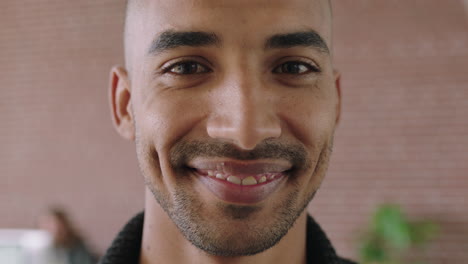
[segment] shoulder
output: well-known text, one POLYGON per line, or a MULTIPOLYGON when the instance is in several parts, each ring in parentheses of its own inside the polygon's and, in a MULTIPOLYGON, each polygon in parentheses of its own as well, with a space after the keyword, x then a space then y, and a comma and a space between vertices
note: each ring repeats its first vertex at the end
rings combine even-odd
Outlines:
POLYGON ((347 259, 341 258, 339 258, 339 263, 337 264, 358 264, 358 263, 347 259))
POLYGON ((339 264, 356 264, 358 263, 339 257, 327 236, 318 223, 314 220, 312 216, 308 215, 307 228, 307 259, 308 263, 316 263, 339 264))

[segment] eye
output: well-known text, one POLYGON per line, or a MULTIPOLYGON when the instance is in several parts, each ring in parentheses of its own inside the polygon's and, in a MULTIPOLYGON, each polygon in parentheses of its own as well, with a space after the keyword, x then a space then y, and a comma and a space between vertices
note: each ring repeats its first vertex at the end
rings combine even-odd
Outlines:
POLYGON ((298 61, 291 61, 283 63, 274 69, 273 68, 273 73, 285 74, 298 75, 306 74, 312 72, 319 72, 319 70, 317 67, 310 64, 298 61))
POLYGON ((169 73, 178 75, 182 75, 197 74, 210 72, 211 70, 207 67, 197 62, 193 61, 181 61, 183 62, 178 62, 167 67, 163 69, 164 74, 165 73, 169 73))

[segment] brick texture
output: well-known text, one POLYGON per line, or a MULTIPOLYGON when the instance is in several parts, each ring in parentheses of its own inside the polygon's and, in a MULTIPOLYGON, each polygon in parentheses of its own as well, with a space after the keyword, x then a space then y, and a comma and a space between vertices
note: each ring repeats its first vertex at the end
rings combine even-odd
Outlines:
MULTIPOLYGON (((355 258, 357 237, 377 204, 384 202, 400 203, 411 217, 434 220, 441 225, 440 235, 427 252, 429 264, 464 263, 468 257, 468 118, 468 4, 462 0, 371 0, 335 0, 334 4, 335 32, 334 44, 336 66, 342 74, 343 114, 336 136, 332 162, 325 182, 309 209, 325 229, 341 254, 355 258)), ((113 130, 108 112, 106 88, 109 67, 123 62, 122 49, 123 1, 1 0, 0 5, 0 180, 0 227, 34 227, 36 216, 49 204, 62 204, 68 208, 76 223, 97 249, 102 252, 125 221, 143 207, 143 181, 138 171, 133 145, 120 139, 113 130)))

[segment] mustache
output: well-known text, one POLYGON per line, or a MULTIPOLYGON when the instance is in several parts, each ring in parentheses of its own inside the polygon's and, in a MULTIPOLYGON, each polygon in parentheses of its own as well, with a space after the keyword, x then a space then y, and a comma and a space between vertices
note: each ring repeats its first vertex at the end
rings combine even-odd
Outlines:
POLYGON ((293 169, 308 167, 306 148, 299 144, 290 144, 278 142, 274 139, 266 140, 263 141, 252 150, 242 150, 230 143, 216 140, 204 141, 182 141, 173 146, 170 151, 170 164, 174 169, 183 168, 191 160, 197 157, 221 157, 239 160, 281 159, 291 162, 293 169))

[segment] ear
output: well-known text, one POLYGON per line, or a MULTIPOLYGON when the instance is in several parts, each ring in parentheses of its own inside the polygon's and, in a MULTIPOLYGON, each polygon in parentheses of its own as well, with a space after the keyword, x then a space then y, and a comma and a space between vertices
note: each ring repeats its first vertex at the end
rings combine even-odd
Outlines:
POLYGON ((131 91, 127 71, 122 67, 118 66, 114 66, 111 70, 110 74, 109 87, 109 101, 111 110, 111 114, 114 126, 117 131, 123 138, 131 140, 135 140, 135 135, 134 118, 131 109, 131 91))
POLYGON ((341 112, 341 101, 342 103, 341 96, 342 96, 341 89, 341 75, 338 70, 335 69, 333 72, 333 76, 338 99, 336 107, 336 123, 335 123, 337 126, 340 120, 341 112))

